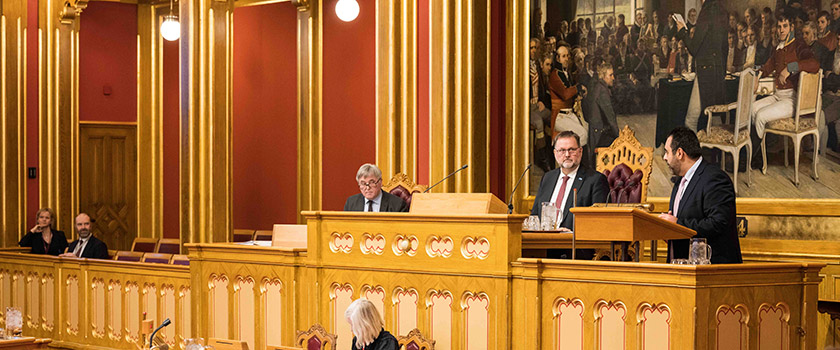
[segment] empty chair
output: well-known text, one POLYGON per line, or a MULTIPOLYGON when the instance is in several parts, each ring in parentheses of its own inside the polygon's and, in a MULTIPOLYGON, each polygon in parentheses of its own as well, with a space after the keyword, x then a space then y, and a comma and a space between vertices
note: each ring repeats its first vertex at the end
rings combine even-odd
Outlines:
POLYGON ((118 251, 114 257, 114 260, 121 261, 140 262, 143 257, 144 252, 122 251, 118 251))
POLYGON ((397 337, 398 343, 402 349, 409 350, 434 350, 435 341, 427 339, 423 336, 419 329, 415 328, 409 332, 406 336, 397 337))
POLYGON ((175 253, 170 261, 170 264, 176 265, 180 265, 189 266, 189 259, 186 255, 176 254, 175 253))
POLYGON ((232 242, 243 242, 248 241, 252 239, 256 230, 250 229, 234 229, 233 231, 232 242))
POLYGON ((180 239, 174 238, 176 239, 170 238, 163 238, 159 241, 157 249, 155 252, 159 253, 172 254, 180 254, 180 239))
POLYGON ((172 258, 173 254, 157 253, 144 253, 143 255, 142 262, 151 263, 169 264, 169 263, 172 258))
POLYGON ((273 231, 271 230, 259 230, 257 231, 256 231, 254 236, 254 240, 261 241, 271 241, 273 236, 273 231))
POLYGON ((334 334, 328 333, 320 324, 316 323, 306 331, 297 331, 295 343, 296 346, 310 350, 336 350, 336 342, 337 336, 334 334))
POLYGON ((158 238, 138 237, 134 239, 132 246, 131 251, 136 252, 155 252, 157 247, 158 242, 158 238))

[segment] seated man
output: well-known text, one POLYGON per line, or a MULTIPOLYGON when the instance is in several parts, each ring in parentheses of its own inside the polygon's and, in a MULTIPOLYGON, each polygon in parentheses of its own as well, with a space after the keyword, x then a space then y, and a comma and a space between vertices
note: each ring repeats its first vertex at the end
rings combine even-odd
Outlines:
POLYGON ((404 212, 408 211, 408 204, 400 198, 391 194, 381 190, 382 186, 382 174, 379 168, 375 165, 366 162, 357 172, 356 179, 361 193, 349 197, 346 202, 344 207, 344 211, 381 212, 404 212))
MULTIPOLYGON (((774 75, 775 93, 755 102, 752 113, 752 119, 755 126, 755 133, 753 137, 753 145, 757 145, 765 135, 765 124, 775 120, 792 117, 794 111, 796 91, 800 71, 814 73, 819 70, 819 64, 814 57, 814 53, 803 40, 795 38, 789 15, 783 13, 777 20, 777 31, 782 39, 769 58, 759 71, 758 79, 756 79, 755 89, 758 88, 759 79, 763 76, 774 75)), ((755 169, 762 164, 760 147, 756 147, 752 165, 755 169)))
POLYGON ((818 16, 817 27, 818 25, 818 41, 824 45, 829 51, 835 51, 838 45, 837 33, 833 32, 829 27, 830 23, 830 14, 826 11, 821 11, 818 16))
POLYGON ((554 168, 554 164, 550 149, 551 131, 545 128, 550 125, 551 111, 551 98, 548 92, 548 78, 552 68, 552 59, 550 55, 546 55, 538 60, 539 69, 537 77, 537 85, 535 95, 531 98, 530 105, 530 129, 534 131, 534 147, 533 152, 535 164, 546 172, 554 168))
MULTIPOLYGON (((607 198, 609 187, 606 176, 581 164, 582 152, 579 136, 570 131, 563 131, 554 137, 554 155, 560 167, 545 174, 542 179, 530 215, 540 215, 543 202, 551 203, 558 207, 561 212, 558 225, 561 231, 571 231, 574 226, 574 218, 570 213, 569 208, 577 206, 590 206, 595 203, 605 203, 607 198), (574 202, 574 190, 577 190, 577 203, 574 202)), ((577 259, 592 259, 595 251, 586 251, 578 250, 577 259)), ((572 257, 570 252, 550 252, 550 257, 572 257)))
MULTIPOLYGON (((735 31, 729 31, 728 36, 728 44, 726 66, 726 71, 729 73, 740 71, 744 64, 743 63, 744 58, 742 49, 737 47, 737 35, 735 31)), ((746 39, 745 42, 749 42, 746 39)))
POLYGON ((73 242, 70 243, 67 252, 60 255, 62 257, 84 258, 101 259, 109 259, 108 249, 105 243, 92 235, 91 230, 91 220, 88 214, 84 213, 80 213, 75 219, 75 225, 79 238, 73 242))
POLYGON ((758 38, 759 28, 752 26, 748 28, 745 40, 746 47, 743 54, 744 58, 742 67, 736 70, 741 71, 748 68, 756 68, 754 67, 767 61, 770 51, 758 42, 758 38))
POLYGON ((552 132, 555 134, 562 131, 569 130, 573 131, 581 136, 582 144, 587 144, 586 128, 583 121, 573 111, 574 104, 579 91, 577 85, 573 80, 570 70, 572 63, 571 50, 567 43, 559 43, 556 53, 553 70, 549 73, 549 92, 551 96, 551 104, 552 108, 551 123, 552 132))
POLYGON ((822 43, 817 40, 817 25, 813 22, 809 21, 804 24, 802 31, 803 35, 802 38, 811 49, 814 55, 814 57, 824 71, 830 71, 832 68, 832 64, 834 53, 828 50, 822 43))

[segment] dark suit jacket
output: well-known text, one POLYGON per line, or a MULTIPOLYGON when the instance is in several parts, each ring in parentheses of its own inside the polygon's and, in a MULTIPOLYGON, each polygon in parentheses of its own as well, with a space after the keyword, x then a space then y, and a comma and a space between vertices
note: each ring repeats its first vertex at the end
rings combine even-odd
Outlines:
POLYGON ((26 235, 19 241, 19 246, 24 247, 31 247, 30 254, 47 254, 55 256, 62 254, 67 247, 67 240, 63 231, 53 230, 52 238, 47 250, 45 250, 46 243, 43 239, 41 232, 34 232, 27 231, 26 235))
POLYGON ((700 96, 701 112, 709 105, 726 104, 725 85, 726 63, 728 48, 727 40, 728 30, 728 18, 726 13, 722 8, 719 0, 706 0, 703 4, 696 23, 697 28, 693 38, 689 38, 687 30, 683 29, 676 34, 678 38, 685 41, 689 52, 694 58, 700 96))
MULTIPOLYGON (((609 190, 609 186, 606 176, 598 172, 581 165, 576 175, 572 182, 572 188, 565 205, 560 226, 573 230, 574 223, 572 215, 569 215, 569 209, 573 206, 574 198, 574 190, 577 189, 577 202, 575 206, 581 206, 588 207, 595 203, 605 203, 609 190)), ((532 208, 531 215, 540 215, 541 207, 541 202, 550 202, 555 187, 560 176, 561 168, 557 168, 545 174, 541 180, 534 204, 532 208)))
POLYGON ((590 164, 594 164, 594 152, 595 148, 609 146, 619 134, 616 117, 612 104, 610 91, 608 86, 599 78, 593 78, 590 90, 582 102, 582 109, 585 119, 589 123, 588 138, 588 157, 590 164))
MULTIPOLYGON (((677 212, 677 223, 698 232, 695 237, 706 238, 708 243, 712 248, 711 263, 742 263, 742 258, 736 224, 736 208, 734 188, 729 176, 718 167, 710 164, 702 160, 696 171, 684 192, 677 212)), ((675 259, 688 258, 689 250, 689 240, 673 240, 669 242, 675 259)), ((673 210, 673 205, 682 177, 679 177, 672 191, 669 210, 673 210)))
MULTIPOLYGON (((380 212, 408 212, 408 204, 400 198, 389 193, 383 190, 382 193, 382 199, 380 205, 380 212)), ((346 202, 344 207, 344 211, 365 211, 365 197, 360 193, 349 197, 346 202)))
POLYGON ((766 63, 772 53, 772 48, 766 47, 760 44, 756 44, 755 64, 758 66, 762 65, 766 63))
MULTIPOLYGON (((94 236, 91 236, 87 244, 81 254, 80 258, 107 259, 109 259, 108 250, 107 246, 105 243, 94 236)), ((80 241, 78 239, 72 242, 71 242, 68 248, 68 252, 72 253, 75 249, 77 245, 80 241)))
POLYGON ((823 44, 818 41, 814 41, 814 43, 810 46, 814 54, 814 58, 819 62, 820 68, 825 71, 829 71, 833 69, 834 52, 827 49, 823 44))

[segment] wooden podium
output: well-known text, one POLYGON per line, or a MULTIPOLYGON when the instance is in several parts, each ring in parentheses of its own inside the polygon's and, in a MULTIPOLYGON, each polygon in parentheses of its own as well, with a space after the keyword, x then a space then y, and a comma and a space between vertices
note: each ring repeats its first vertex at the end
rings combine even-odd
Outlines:
MULTIPOLYGON (((575 239, 590 241, 608 241, 612 243, 618 242, 622 244, 626 253, 626 243, 651 240, 651 261, 656 261, 656 240, 688 239, 696 235, 696 231, 662 219, 655 215, 633 207, 578 207, 569 209, 575 216, 575 239)), ((640 246, 636 244, 636 260, 640 258, 640 246)), ((610 249, 612 255, 615 249, 610 249)))
POLYGON ((508 210, 507 205, 491 193, 415 193, 412 198, 410 212, 412 214, 507 214, 508 210))

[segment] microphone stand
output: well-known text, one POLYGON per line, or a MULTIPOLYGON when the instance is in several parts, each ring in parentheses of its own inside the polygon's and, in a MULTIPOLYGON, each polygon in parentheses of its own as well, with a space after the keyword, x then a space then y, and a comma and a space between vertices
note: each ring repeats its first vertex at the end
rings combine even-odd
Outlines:
POLYGON ((159 330, 171 324, 171 322, 169 318, 168 318, 163 321, 161 325, 156 328, 151 334, 150 338, 149 339, 149 344, 151 350, 153 343, 153 341, 154 337, 159 330))
POLYGON ((466 169, 468 166, 468 164, 464 164, 464 165, 446 176, 442 179, 426 189, 423 193, 427 193, 428 192, 433 188, 442 182, 446 180, 455 174, 462 170, 466 169))
MULTIPOLYGON (((570 212, 570 215, 572 215, 572 227, 573 225, 572 234, 572 260, 576 260, 576 222, 574 214, 570 212)), ((572 208, 575 208, 577 204, 577 189, 573 189, 574 193, 573 204, 572 208)))
POLYGON ((510 193, 508 205, 508 210, 509 208, 508 214, 512 214, 513 209, 514 207, 512 202, 513 200, 513 196, 527 171, 531 168, 531 164, 529 163, 521 174, 511 193, 510 193))

